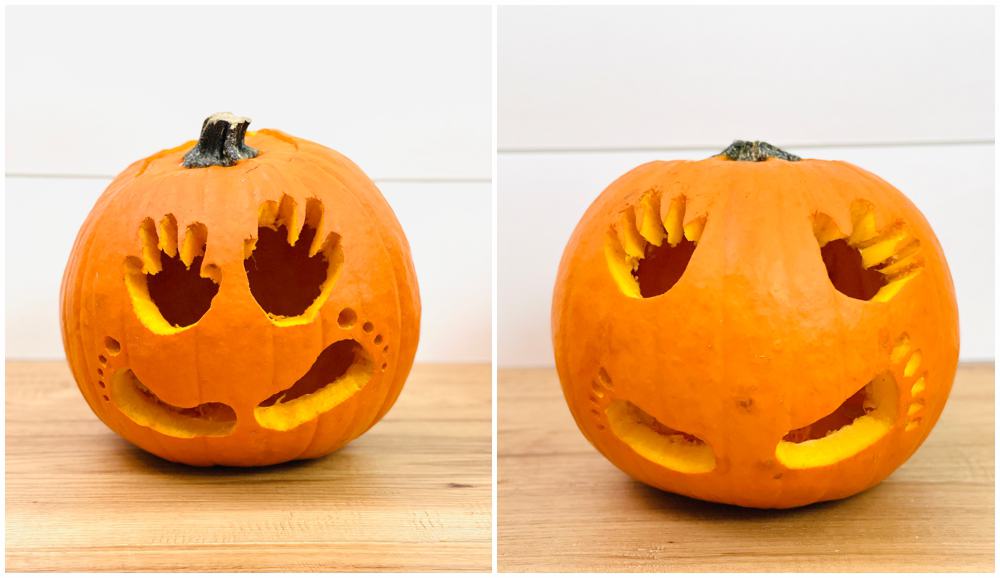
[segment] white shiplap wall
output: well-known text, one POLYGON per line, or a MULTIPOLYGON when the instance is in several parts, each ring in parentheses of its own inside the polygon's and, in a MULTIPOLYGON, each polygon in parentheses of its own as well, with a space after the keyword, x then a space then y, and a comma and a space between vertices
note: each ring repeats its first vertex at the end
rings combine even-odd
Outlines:
POLYGON ((376 182, 396 213, 410 241, 422 295, 423 319, 418 361, 483 362, 490 360, 491 30, 490 7, 261 7, 11 7, 7 9, 6 208, 6 337, 8 358, 57 358, 63 356, 58 325, 58 286, 76 230, 112 176, 136 159, 195 138, 204 116, 225 109, 254 118, 253 128, 272 127, 328 145, 353 158, 376 182))
POLYGON ((882 176, 910 197, 932 223, 949 259, 959 301, 963 360, 994 358, 994 8, 866 7, 672 7, 504 7, 499 10, 499 318, 499 365, 504 366, 552 365, 549 319, 552 289, 562 249, 583 211, 609 183, 638 164, 655 159, 705 158, 737 138, 765 139, 807 157, 847 160, 882 176))

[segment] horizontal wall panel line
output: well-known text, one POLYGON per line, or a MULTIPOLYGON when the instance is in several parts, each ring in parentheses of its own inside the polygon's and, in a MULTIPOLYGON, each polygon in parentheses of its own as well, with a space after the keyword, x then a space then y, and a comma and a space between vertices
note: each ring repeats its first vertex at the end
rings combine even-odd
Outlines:
MULTIPOLYGON (((706 145, 702 144, 655 146, 621 147, 502 147, 498 149, 499 154, 593 154, 616 153, 646 153, 662 151, 700 151, 719 152, 730 143, 715 145, 706 145)), ((788 150, 797 148, 804 149, 869 148, 937 147, 946 146, 991 146, 995 144, 995 139, 966 139, 968 140, 914 141, 904 141, 894 142, 888 141, 828 143, 794 143, 774 142, 770 143, 788 150)))
MULTIPOLYGON (((377 183, 401 183, 432 184, 436 183, 459 184, 491 183, 491 179, 487 177, 481 178, 422 177, 391 177, 387 178, 372 178, 377 183)), ((8 178, 40 179, 109 180, 113 179, 116 175, 92 174, 58 174, 15 172, 8 172, 4 174, 8 178)))

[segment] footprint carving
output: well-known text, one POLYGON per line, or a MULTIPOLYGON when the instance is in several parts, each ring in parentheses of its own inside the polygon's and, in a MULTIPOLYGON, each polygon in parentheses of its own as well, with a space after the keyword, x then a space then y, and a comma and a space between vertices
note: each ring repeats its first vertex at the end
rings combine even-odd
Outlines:
POLYGON ((201 223, 192 223, 186 229, 183 239, 179 239, 177 220, 169 213, 157 223, 147 217, 139 226, 140 257, 130 256, 125 259, 125 283, 138 319, 154 333, 166 335, 179 332, 197 323, 208 310, 219 289, 221 271, 217 266, 203 263, 207 242, 207 228, 201 223))
POLYGON ((629 400, 620 398, 615 392, 614 385, 608 373, 602 366, 592 383, 589 401, 591 418, 595 420, 595 426, 600 432, 608 429, 613 436, 644 458, 660 466, 683 473, 704 473, 714 469, 716 462, 711 446, 695 435, 667 426, 629 400))
MULTIPOLYGON (((317 199, 307 199, 304 222, 300 222, 295 200, 285 194, 279 202, 267 201, 262 204, 259 211, 257 236, 247 239, 244 244, 244 266, 253 297, 272 322, 280 326, 310 323, 329 295, 344 258, 338 234, 330 232, 324 240, 316 238, 323 216, 322 203, 317 199)), ((349 317, 341 323, 354 323, 349 317)))
POLYGON ((611 397, 614 391, 614 387, 611 379, 606 370, 602 367, 599 371, 597 376, 591 383, 591 392, 588 398, 590 405, 590 412, 596 422, 596 426, 598 430, 603 430, 607 428, 605 409, 608 405, 611 397))
POLYGON ((353 308, 348 307, 341 310, 338 316, 338 326, 354 335, 336 341, 326 347, 318 356, 307 372, 289 387, 273 394, 259 403, 253 412, 258 424, 268 429, 283 431, 293 429, 331 410, 360 392, 371 380, 377 364, 384 373, 388 366, 385 355, 389 349, 382 334, 376 332, 374 323, 367 320, 361 324, 361 334, 356 334, 357 314, 353 308))
MULTIPOLYGON (((384 357, 389 352, 389 344, 384 344, 385 340, 382 334, 376 333, 371 339, 372 343, 376 346, 374 349, 380 349, 384 357)), ((365 321, 362 325, 362 331, 367 334, 372 335, 375 331, 375 325, 370 321, 365 321)), ((380 368, 383 372, 387 369, 388 365, 387 361, 383 361, 380 368)))
MULTIPOLYGON (((343 329, 347 330, 353 328, 356 324, 358 319, 356 311, 349 307, 342 309, 338 317, 338 325, 343 329)), ((388 354, 390 347, 381 333, 372 336, 372 342, 376 347, 381 346, 381 351, 384 357, 388 354)), ((362 325, 362 330, 365 334, 372 335, 375 331, 375 325, 370 321, 365 321, 362 325)), ((383 362, 380 368, 384 371, 387 367, 387 362, 383 362)))
POLYGON ((908 335, 903 334, 898 340, 891 353, 891 363, 899 369, 898 373, 903 377, 900 384, 901 389, 910 391, 910 400, 905 418, 904 431, 909 432, 916 430, 922 422, 925 407, 926 379, 926 373, 922 366, 922 351, 912 348, 908 335))
MULTIPOLYGON (((106 382, 107 378, 106 372, 111 357, 117 356, 121 351, 121 345, 119 341, 110 336, 106 336, 104 340, 104 347, 101 354, 97 357, 99 366, 97 370, 98 378, 98 384, 101 389, 106 390, 107 386, 106 382)), ((108 403, 110 399, 106 391, 101 396, 108 403)))

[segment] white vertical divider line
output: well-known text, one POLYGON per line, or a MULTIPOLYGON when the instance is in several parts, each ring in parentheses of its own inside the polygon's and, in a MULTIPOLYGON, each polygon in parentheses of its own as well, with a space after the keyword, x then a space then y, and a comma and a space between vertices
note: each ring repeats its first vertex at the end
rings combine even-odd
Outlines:
MULTIPOLYGON (((1000 205, 994 201, 994 229, 993 234, 995 247, 993 272, 994 278, 994 315, 996 317, 997 306, 1000 302, 997 295, 996 286, 998 276, 997 265, 1000 260, 999 256, 1000 240, 996 235, 996 223, 1000 222, 1000 205)), ((996 98, 996 90, 1000 85, 1000 81, 994 72, 994 135, 997 134, 997 127, 1000 127, 1000 105, 996 98)), ((996 191, 996 171, 997 163, 1000 163, 1000 149, 994 146, 994 189, 993 193, 995 199, 996 191)), ((994 317, 994 355, 993 359, 994 373, 994 384, 995 382, 995 366, 998 328, 994 317)), ((994 30, 1000 30, 1000 13, 994 7, 994 30)), ((1000 440, 1000 433, 994 426, 994 449, 1000 440)), ((997 480, 997 475, 1000 471, 1000 465, 994 459, 994 479, 997 480)), ((1000 49, 994 39, 994 63, 1000 53, 1000 49)), ((994 507, 994 529, 999 519, 1000 515, 994 507)), ((1000 412, 994 404, 994 425, 1000 412)), ((994 560, 998 548, 995 542, 994 560)))
MULTIPOLYGON (((3 199, 0 203, 4 216, 0 223, 0 267, 0 319, 5 330, 0 336, 0 351, 2 351, 4 360, 6 360, 6 322, 6 270, 7 198, 6 184, 3 184, 3 199)), ((6 456, 6 426, 0 433, 0 455, 3 459, 3 463, 7 465, 6 456)), ((0 404, 6 409, 6 370, 0 381, 0 404)), ((0 144, 0 163, 6 172, 6 161, 7 157, 6 142, 9 140, 5 138, 0 144)), ((0 96, 0 102, 7 111, 6 94, 6 63, 5 66, 5 89, 0 96)), ((8 42, 4 42, 0 48, 0 57, 4 63, 8 62, 6 58, 6 49, 8 42)), ((5 481, 0 483, 0 496, 6 505, 6 486, 5 481)), ((7 8, 5 5, 4 14, 0 16, 0 24, 6 31, 6 20, 7 8)), ((6 553, 6 534, 4 531, 0 537, 0 541, 6 553)))
POLYGON ((491 170, 491 565, 493 574, 498 572, 498 378, 498 223, 498 67, 498 5, 494 2, 491 6, 491 170))

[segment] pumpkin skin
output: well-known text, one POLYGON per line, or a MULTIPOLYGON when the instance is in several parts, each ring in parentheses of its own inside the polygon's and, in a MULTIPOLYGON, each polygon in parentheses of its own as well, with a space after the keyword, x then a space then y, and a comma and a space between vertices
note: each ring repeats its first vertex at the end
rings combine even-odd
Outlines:
POLYGON ((787 508, 850 496, 878 484, 912 455, 930 432, 945 405, 956 370, 959 346, 957 307, 950 272, 937 239, 922 214, 902 193, 875 175, 842 161, 801 160, 780 151, 746 161, 725 153, 700 161, 651 162, 637 167, 611 184, 590 206, 572 234, 561 260, 554 292, 552 324, 555 359, 565 398, 581 432, 607 459, 635 479, 667 491, 704 500, 758 508, 787 508), (876 293, 863 279, 885 270, 876 293), (831 275, 823 258, 835 264, 831 275))
MULTIPOLYGON (((133 163, 109 185, 80 229, 63 278, 61 316, 64 346, 75 380, 94 413, 115 432, 146 451, 171 461, 194 465, 260 466, 327 455, 365 432, 387 412, 399 394, 413 362, 419 334, 420 307, 417 283, 407 241, 396 217, 372 181, 349 159, 326 147, 270 129, 245 134, 246 121, 241 125, 223 123, 229 140, 215 142, 214 161, 190 169, 182 165, 193 141, 133 163), (233 142, 258 156, 227 155, 233 142), (205 286, 217 290, 206 304, 205 286)), ((204 125, 234 117, 215 115, 204 125)))

